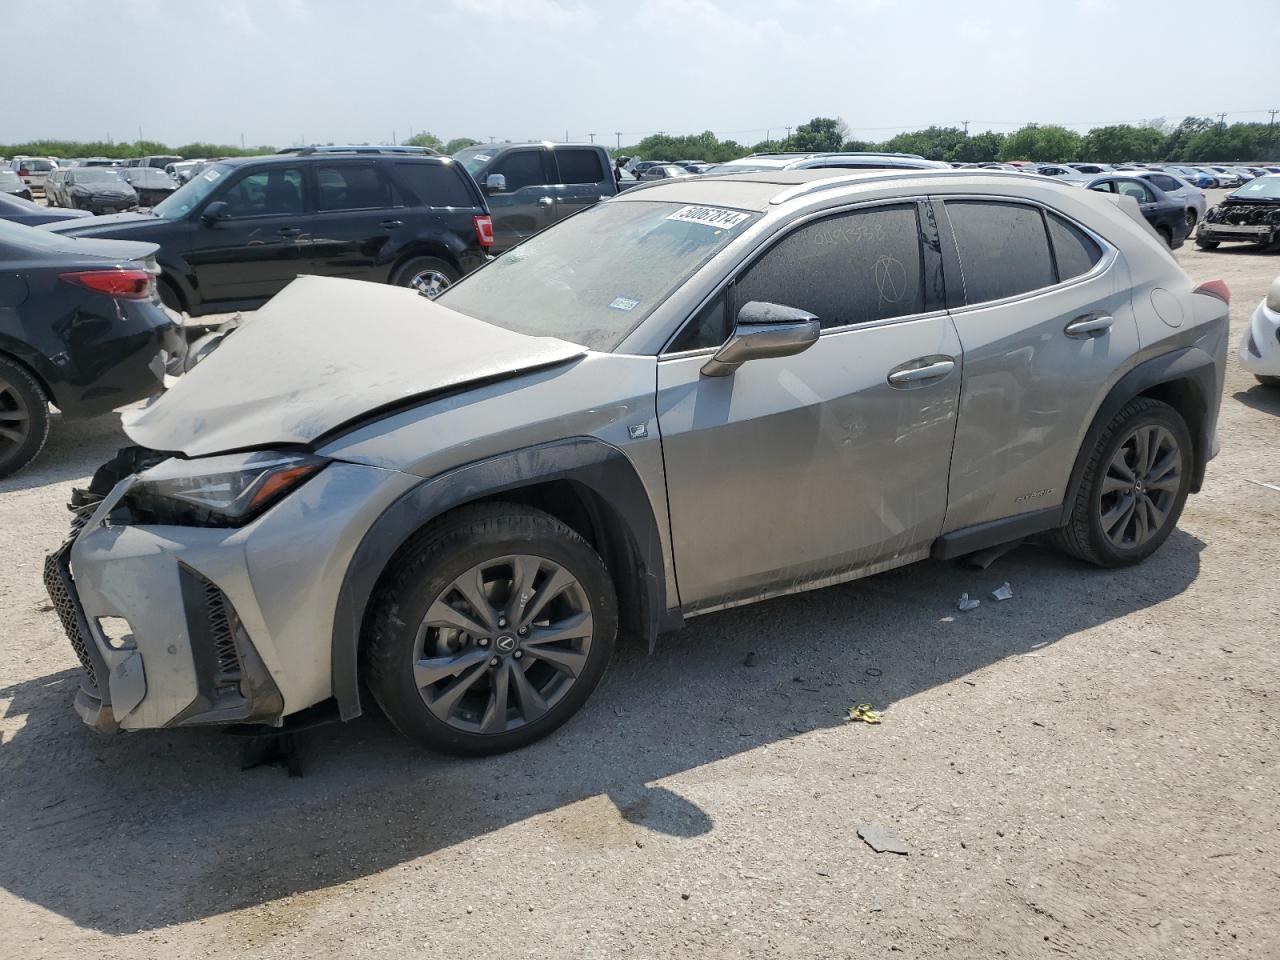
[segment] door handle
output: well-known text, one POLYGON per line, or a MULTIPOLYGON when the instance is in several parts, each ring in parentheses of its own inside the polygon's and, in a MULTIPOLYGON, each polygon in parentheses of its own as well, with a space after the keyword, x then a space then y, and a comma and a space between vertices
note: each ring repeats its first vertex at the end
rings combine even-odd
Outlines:
POLYGON ((941 378, 946 376, 954 370, 955 362, 951 359, 940 359, 923 366, 900 368, 890 372, 887 378, 890 385, 908 385, 941 378))
POLYGON ((1065 335, 1079 339, 1093 339, 1099 337, 1108 332, 1113 323, 1113 317, 1106 315, 1084 315, 1068 323, 1064 329, 1065 335))
POLYGON ((380 226, 389 229, 393 229, 401 227, 404 225, 403 221, 394 219, 389 219, 380 222, 380 226))
POLYGON ((554 202, 553 198, 544 196, 538 199, 537 203, 541 206, 551 206, 554 202))
POLYGON ((283 237, 296 237, 301 235, 302 231, 300 228, 292 227, 279 228, 278 233, 283 237))

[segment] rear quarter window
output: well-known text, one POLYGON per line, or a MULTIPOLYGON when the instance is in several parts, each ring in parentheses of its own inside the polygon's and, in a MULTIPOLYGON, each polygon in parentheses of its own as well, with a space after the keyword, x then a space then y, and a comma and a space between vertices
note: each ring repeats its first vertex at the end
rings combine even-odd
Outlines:
POLYGON ((1050 213, 1047 219, 1060 282, 1088 273, 1102 258, 1103 252, 1101 248, 1094 240, 1072 224, 1056 214, 1050 213))
POLYGON ((1043 217, 1038 208, 1015 203, 984 201, 947 201, 946 208, 956 239, 968 304, 988 302, 1052 286, 1056 281, 1054 264, 1043 217))
POLYGON ((474 207, 478 205, 473 192, 464 178, 470 176, 457 164, 400 162, 395 164, 397 176, 422 205, 437 207, 474 207))

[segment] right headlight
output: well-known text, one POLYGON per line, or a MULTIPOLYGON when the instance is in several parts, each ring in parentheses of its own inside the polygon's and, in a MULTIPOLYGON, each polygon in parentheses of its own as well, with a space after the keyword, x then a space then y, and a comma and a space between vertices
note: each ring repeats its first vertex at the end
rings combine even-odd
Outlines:
POLYGON ((236 527, 245 525, 320 471, 330 461, 308 453, 259 451, 187 460, 171 458, 140 474, 122 501, 132 523, 213 527, 236 527))

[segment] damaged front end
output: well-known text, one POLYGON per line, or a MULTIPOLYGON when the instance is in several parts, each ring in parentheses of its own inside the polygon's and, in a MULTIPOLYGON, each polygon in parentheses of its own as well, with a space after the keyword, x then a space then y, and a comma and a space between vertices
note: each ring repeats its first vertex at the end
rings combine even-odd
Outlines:
MULTIPOLYGON (((74 515, 68 537, 45 559, 44 580, 49 597, 83 670, 74 706, 84 722, 102 734, 119 732, 123 719, 138 707, 149 691, 143 652, 125 616, 89 616, 70 563, 77 541, 101 512, 118 508, 120 483, 168 460, 168 455, 138 447, 125 448, 96 471, 88 489, 74 489, 68 506, 74 515)), ((165 725, 278 720, 283 710, 283 699, 228 598, 215 584, 194 569, 180 563, 175 568, 180 617, 174 625, 174 640, 165 651, 172 659, 189 650, 194 688, 185 707, 168 718, 165 725)), ((154 666, 164 661, 152 651, 146 660, 154 666)))
POLYGON ((1198 242, 1253 242, 1261 244, 1274 244, 1280 237, 1280 202, 1272 201, 1253 202, 1229 199, 1207 212, 1197 228, 1196 238, 1198 242))

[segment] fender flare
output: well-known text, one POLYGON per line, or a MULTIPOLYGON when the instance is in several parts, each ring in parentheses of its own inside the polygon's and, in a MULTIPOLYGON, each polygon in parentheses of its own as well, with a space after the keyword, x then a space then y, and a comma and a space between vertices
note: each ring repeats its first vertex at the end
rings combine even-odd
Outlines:
POLYGON ((418 484, 385 509, 366 532, 353 555, 340 588, 335 611, 331 650, 332 692, 343 721, 360 716, 359 649, 365 613, 381 575, 396 552, 428 522, 454 508, 482 498, 554 480, 570 480, 587 488, 620 518, 640 576, 640 627, 651 646, 659 630, 672 626, 667 607, 664 553, 652 505, 632 462, 615 446, 595 438, 578 437, 517 450, 451 470, 418 484))
POLYGON ((1188 346, 1140 363, 1118 380, 1101 403, 1079 448, 1064 496, 1060 526, 1066 523, 1072 505, 1076 499, 1089 457, 1104 429, 1125 404, 1154 387, 1178 380, 1190 380, 1197 391, 1205 413, 1197 433, 1194 424, 1187 424, 1192 433, 1194 459, 1191 490, 1198 491, 1202 483, 1211 448, 1216 418, 1210 404, 1220 391, 1216 359, 1198 346, 1188 346))

